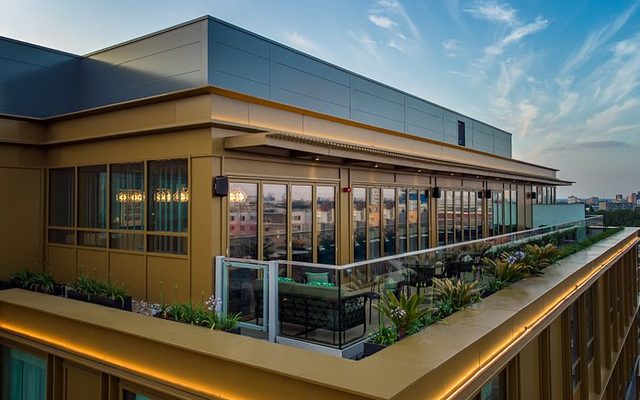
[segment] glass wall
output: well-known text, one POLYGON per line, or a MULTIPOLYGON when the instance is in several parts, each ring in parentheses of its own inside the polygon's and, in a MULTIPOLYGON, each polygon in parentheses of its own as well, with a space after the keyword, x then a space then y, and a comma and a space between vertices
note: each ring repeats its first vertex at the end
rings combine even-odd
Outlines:
POLYGON ((230 257, 254 259, 291 261, 330 264, 336 264, 336 186, 282 182, 247 182, 231 181, 228 199, 228 211, 229 253, 230 257))
MULTIPOLYGON (((188 173, 187 160, 170 160, 166 161, 148 161, 148 230, 168 233, 187 232, 188 220, 188 208, 190 193, 188 185, 188 173)), ((155 235, 147 235, 148 241, 147 250, 151 252, 158 252, 180 254, 187 254, 187 237, 174 235, 155 235)))
POLYGON ((381 229, 380 225, 381 221, 380 214, 381 209, 380 188, 368 188, 369 193, 367 210, 368 220, 368 258, 378 258, 381 254, 381 229))
POLYGON ((383 249, 385 255, 392 255, 396 254, 396 193, 395 189, 387 188, 382 188, 383 198, 383 211, 384 233, 384 244, 383 249))
POLYGON ((445 192, 441 190, 440 196, 437 200, 437 218, 438 242, 438 246, 442 246, 446 244, 446 229, 445 206, 445 192))
POLYGON ((1 360, 0 369, 2 376, 0 388, 2 395, 1 399, 22 400, 46 400, 47 366, 47 359, 15 348, 4 346, 0 346, 0 354, 1 360))
POLYGON ((367 224, 366 213, 366 188, 353 188, 353 222, 354 236, 353 240, 354 248, 354 261, 361 261, 367 259, 366 242, 366 229, 367 224))
POLYGON ((408 192, 408 235, 409 239, 408 244, 409 244, 408 251, 414 251, 418 250, 419 239, 418 234, 418 191, 414 189, 410 189, 408 192))
MULTIPOLYGON (((115 230, 132 231, 144 231, 144 211, 147 197, 144 188, 144 163, 132 163, 130 164, 116 164, 110 166, 110 178, 111 182, 110 189, 110 227, 115 230)), ((144 236, 140 234, 120 232, 114 232, 109 235, 110 248, 138 251, 144 251, 144 236)))
POLYGON ((420 234, 420 249, 424 249, 429 247, 429 206, 429 198, 427 195, 427 190, 418 190, 419 200, 419 212, 420 234))
POLYGON ((292 238, 292 255, 291 259, 294 261, 309 262, 313 262, 313 235, 312 186, 308 185, 292 185, 292 218, 291 222, 292 238))
POLYGON ((258 233, 257 229, 258 213, 258 185, 254 183, 231 182, 229 186, 228 204, 229 244, 229 253, 230 257, 253 259, 258 259, 258 233))
POLYGON ((398 242, 397 253, 401 254, 407 252, 407 189, 398 189, 398 203, 397 210, 398 230, 397 228, 398 242))
POLYGON ((317 186, 316 191, 316 219, 318 243, 317 255, 317 263, 336 265, 336 257, 335 234, 336 225, 335 221, 336 209, 336 189, 332 186, 317 186))
MULTIPOLYGON (((49 170, 49 227, 75 227, 74 213, 75 185, 75 176, 73 168, 49 170)), ((53 229, 49 229, 49 242, 74 245, 75 241, 75 231, 71 230, 53 229)))
POLYGON ((54 243, 135 251, 148 251, 186 255, 188 251, 187 244, 188 219, 190 195, 188 183, 188 163, 186 159, 87 166, 49 170, 49 223, 48 242, 54 243), (145 186, 145 176, 149 178, 145 186), (77 241, 73 238, 77 232, 77 241))
POLYGON ((503 370, 499 373, 482 387, 480 391, 472 400, 507 400, 507 387, 506 370, 503 370))
MULTIPOLYGON (((263 222, 263 247, 263 260, 288 260, 288 234, 287 230, 288 224, 288 209, 287 186, 282 184, 265 184, 262 186, 263 222)), ((299 224, 294 226, 294 230, 296 227, 300 228, 299 224)), ((297 215, 298 219, 301 216, 297 215)))

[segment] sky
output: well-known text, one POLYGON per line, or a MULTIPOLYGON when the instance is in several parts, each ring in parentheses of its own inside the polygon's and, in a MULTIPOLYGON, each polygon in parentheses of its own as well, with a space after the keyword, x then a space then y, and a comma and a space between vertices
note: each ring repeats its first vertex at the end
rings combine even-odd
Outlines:
POLYGON ((608 197, 640 190, 640 58, 640 0, 533 0, 508 2, 479 0, 330 0, 317 1, 287 0, 237 0, 169 1, 165 0, 107 1, 59 0, 46 2, 33 0, 0 0, 0 35, 78 54, 84 54, 204 15, 212 15, 340 66, 462 113, 513 133, 513 158, 559 169, 559 178, 577 182, 571 187, 558 189, 559 198, 571 195, 608 197))

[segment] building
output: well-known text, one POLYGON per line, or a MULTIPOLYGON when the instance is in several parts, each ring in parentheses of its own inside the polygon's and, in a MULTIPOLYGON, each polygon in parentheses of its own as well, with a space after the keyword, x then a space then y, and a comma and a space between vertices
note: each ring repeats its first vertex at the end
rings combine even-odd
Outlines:
POLYGON ((567 203, 569 204, 573 204, 582 203, 582 200, 578 198, 575 196, 572 195, 567 198, 567 203))
POLYGON ((637 200, 637 195, 636 193, 632 193, 628 195, 626 199, 627 202, 632 204, 636 204, 637 200))
POLYGON ((635 205, 634 203, 621 202, 601 201, 599 204, 599 209, 602 210, 606 211, 619 210, 630 210, 634 209, 635 205))
MULTIPOLYGON (((134 297, 154 302, 201 301, 220 287, 228 302, 257 301, 255 294, 230 274, 217 279, 211 264, 222 256, 272 262, 290 279, 302 264, 342 265, 417 251, 584 218, 584 207, 555 205, 556 187, 572 183, 558 178, 556 170, 512 158, 510 133, 304 54, 209 16, 83 56, 68 54, 4 38, 0 40, 0 155, 0 183, 17 195, 0 196, 0 218, 8 228, 0 232, 0 280, 24 266, 36 268, 44 264, 59 282, 70 282, 82 275, 123 283, 134 297)), ((473 325, 473 315, 461 313, 465 329, 440 327, 423 337, 446 345, 426 347, 413 338, 360 363, 246 337, 219 333, 16 290, 0 292, 0 341, 3 355, 35 370, 53 398, 233 398, 348 398, 474 398, 488 391, 501 398, 516 388, 522 398, 533 398, 547 389, 547 398, 585 398, 592 392, 613 398, 627 388, 637 352, 635 256, 637 232, 625 230, 586 258, 575 257, 564 272, 539 279, 536 289, 482 303, 483 323, 473 325), (594 325, 575 323, 592 317, 594 325), (589 376, 601 371, 601 380, 589 376)), ((347 272, 351 281, 373 286, 374 262, 362 274, 347 272)), ((253 284, 266 283, 267 270, 253 271, 253 284)))

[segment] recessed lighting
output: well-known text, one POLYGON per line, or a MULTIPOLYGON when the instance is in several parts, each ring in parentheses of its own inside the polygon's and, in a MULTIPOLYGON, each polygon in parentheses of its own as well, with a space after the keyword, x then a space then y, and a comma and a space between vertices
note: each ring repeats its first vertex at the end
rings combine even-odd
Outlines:
POLYGON ((320 157, 319 156, 315 156, 314 159, 314 161, 319 161, 320 159, 320 157))
POLYGON ((418 169, 417 172, 420 173, 423 171, 420 169, 418 169))
POLYGON ((454 176, 454 173, 450 173, 450 176, 454 176))
POLYGON ((377 164, 378 163, 374 164, 374 168, 378 168, 380 166, 377 164))

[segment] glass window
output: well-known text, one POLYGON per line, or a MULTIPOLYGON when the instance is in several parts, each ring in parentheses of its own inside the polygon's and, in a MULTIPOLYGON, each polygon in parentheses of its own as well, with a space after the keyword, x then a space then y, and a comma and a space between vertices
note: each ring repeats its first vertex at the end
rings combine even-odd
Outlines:
POLYGON ((188 181, 187 160, 149 161, 148 166, 148 177, 149 181, 148 188, 148 229, 152 231, 175 232, 186 232, 188 225, 188 207, 190 195, 188 181))
POLYGON ((419 193, 420 211, 419 215, 420 225, 420 249, 425 249, 429 247, 429 200, 426 190, 420 190, 419 193))
POLYGON ((407 252, 407 189, 398 189, 398 239, 398 250, 399 254, 407 252))
POLYGON ((511 232, 511 227, 512 223, 511 218, 512 214, 511 207, 511 190, 504 190, 504 199, 503 203, 504 213, 504 232, 507 233, 511 232))
POLYGON ((451 244, 455 243, 455 226, 454 195, 454 191, 450 190, 445 190, 446 212, 446 236, 447 244, 451 244))
POLYGON ((64 168, 62 169, 53 169, 49 171, 49 226, 72 227, 75 225, 74 218, 74 168, 64 168))
POLYGON ((316 194, 316 208, 317 240, 318 245, 317 256, 317 262, 323 264, 336 264, 335 233, 335 216, 336 210, 335 187, 331 186, 318 186, 316 194))
POLYGON ((2 374, 1 388, 2 392, 2 399, 31 400, 46 400, 47 358, 34 355, 17 349, 4 346, 0 346, 0 351, 2 359, 0 370, 2 374))
POLYGON ((418 193, 416 189, 411 189, 408 193, 408 215, 409 243, 409 247, 408 251, 414 251, 418 250, 418 193))
POLYGON ((312 186, 304 186, 292 185, 292 217, 291 221, 292 239, 292 261, 313 262, 313 235, 312 186))
POLYGON ((504 370, 497 375, 483 386, 478 394, 474 398, 474 400, 506 400, 507 396, 506 379, 506 371, 504 370))
POLYGON ((141 394, 132 392, 127 390, 124 390, 123 395, 123 400, 152 400, 151 398, 141 394))
POLYGON ((384 233, 384 255, 392 255, 396 254, 396 193, 395 189, 390 188, 382 189, 383 197, 383 211, 384 233))
POLYGON ((248 183, 230 182, 229 193, 227 198, 229 203, 229 253, 230 257, 235 257, 253 259, 258 259, 257 235, 258 205, 258 189, 256 183, 248 183))
POLYGON ((78 231, 77 235, 78 241, 78 245, 84 246, 99 247, 106 247, 107 241, 107 236, 106 232, 92 232, 78 231))
POLYGON ((361 261, 366 259, 366 188, 353 188, 353 206, 354 238, 354 261, 361 261))
POLYGON ((465 232, 465 236, 466 240, 475 240, 477 237, 476 205, 475 197, 477 193, 474 191, 464 191, 464 210, 465 232))
POLYGON ((132 164, 118 164, 110 166, 111 189, 110 193, 111 211, 110 225, 111 229, 144 230, 144 206, 146 196, 144 192, 144 167, 143 163, 134 163, 132 164))
POLYGON ((263 184, 262 189, 263 215, 263 243, 262 247, 264 260, 288 260, 288 240, 287 236, 288 216, 288 212, 287 185, 281 184, 263 184))
POLYGON ((107 170, 106 165, 97 165, 99 166, 78 167, 78 227, 103 229, 106 228, 106 217, 107 209, 106 205, 107 199, 107 170))
POLYGON ((75 230, 49 229, 48 236, 48 241, 51 243, 74 245, 75 243, 75 230))
POLYGON ((369 188, 368 209, 368 259, 380 258, 381 233, 380 222, 381 224, 380 211, 381 205, 380 192, 380 188, 369 188))
MULTIPOLYGON (((475 206, 477 226, 477 239, 483 238, 484 234, 483 227, 484 229, 483 208, 483 199, 479 195, 480 192, 475 192, 475 195, 472 191, 472 196, 475 196, 476 206, 475 206)), ((488 210, 489 214, 491 209, 489 206, 488 210)), ((471 199, 472 203, 475 200, 471 199)), ((489 220, 491 218, 489 215, 489 220)))
POLYGON ((109 244, 110 248, 117 249, 136 251, 144 251, 144 234, 120 233, 111 233, 110 235, 109 244))
POLYGON ((446 244, 446 231, 445 208, 445 194, 443 190, 440 196, 437 200, 437 218, 438 240, 438 247, 446 244))

